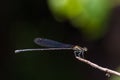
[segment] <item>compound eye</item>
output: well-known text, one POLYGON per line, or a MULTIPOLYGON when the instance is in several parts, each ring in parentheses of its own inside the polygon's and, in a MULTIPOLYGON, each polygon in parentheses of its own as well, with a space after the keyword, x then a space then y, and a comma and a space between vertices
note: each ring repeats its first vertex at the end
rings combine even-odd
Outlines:
POLYGON ((89 50, 85 47, 82 49, 85 51, 89 50))

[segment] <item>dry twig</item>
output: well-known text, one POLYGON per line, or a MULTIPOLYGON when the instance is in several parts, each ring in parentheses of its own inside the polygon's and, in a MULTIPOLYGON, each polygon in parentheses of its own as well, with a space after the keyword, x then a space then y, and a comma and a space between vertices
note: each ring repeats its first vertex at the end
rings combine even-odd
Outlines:
POLYGON ((106 68, 100 66, 88 60, 84 59, 80 57, 76 57, 78 60, 83 62, 95 68, 105 72, 108 74, 113 74, 119 76, 120 76, 120 73, 116 71, 106 68))

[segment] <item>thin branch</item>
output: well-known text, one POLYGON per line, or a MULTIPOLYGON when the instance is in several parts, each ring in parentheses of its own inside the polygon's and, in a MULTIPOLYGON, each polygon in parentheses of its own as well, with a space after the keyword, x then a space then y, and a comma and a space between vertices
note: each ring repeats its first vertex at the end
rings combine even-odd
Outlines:
POLYGON ((106 72, 106 74, 113 74, 119 76, 120 76, 120 73, 116 71, 106 68, 100 66, 88 60, 84 59, 80 57, 76 57, 78 60, 83 62, 93 67, 102 71, 106 72))

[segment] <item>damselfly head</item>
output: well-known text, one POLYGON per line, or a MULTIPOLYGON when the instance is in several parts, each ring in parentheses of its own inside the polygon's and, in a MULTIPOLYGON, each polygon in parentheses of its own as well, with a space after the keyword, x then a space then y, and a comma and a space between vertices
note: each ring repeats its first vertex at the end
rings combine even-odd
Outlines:
POLYGON ((81 48, 85 51, 89 50, 85 47, 81 48))

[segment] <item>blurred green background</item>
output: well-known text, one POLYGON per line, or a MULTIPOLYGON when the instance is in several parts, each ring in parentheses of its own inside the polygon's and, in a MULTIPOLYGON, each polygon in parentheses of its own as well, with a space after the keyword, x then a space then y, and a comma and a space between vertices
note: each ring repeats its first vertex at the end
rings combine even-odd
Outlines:
MULTIPOLYGON (((104 72, 95 69, 75 59, 73 51, 50 51, 24 52, 17 54, 13 53, 15 49, 31 48, 41 48, 40 46, 36 45, 33 41, 35 38, 40 37, 54 40, 65 43, 79 45, 83 47, 87 47, 89 52, 85 53, 85 58, 102 66, 110 68, 115 70, 115 69, 119 71, 120 59, 120 9, 119 4, 120 2, 116 0, 112 1, 106 0, 33 0, 35 1, 29 0, 19 0, 13 1, 5 0, 0 2, 0 15, 1 19, 0 28, 1 36, 0 40, 1 44, 0 51, 1 49, 0 56, 0 79, 3 80, 60 80, 106 80, 110 79, 106 77, 104 72)), ((114 76, 113 76, 110 77, 111 80, 120 80, 114 76)))

